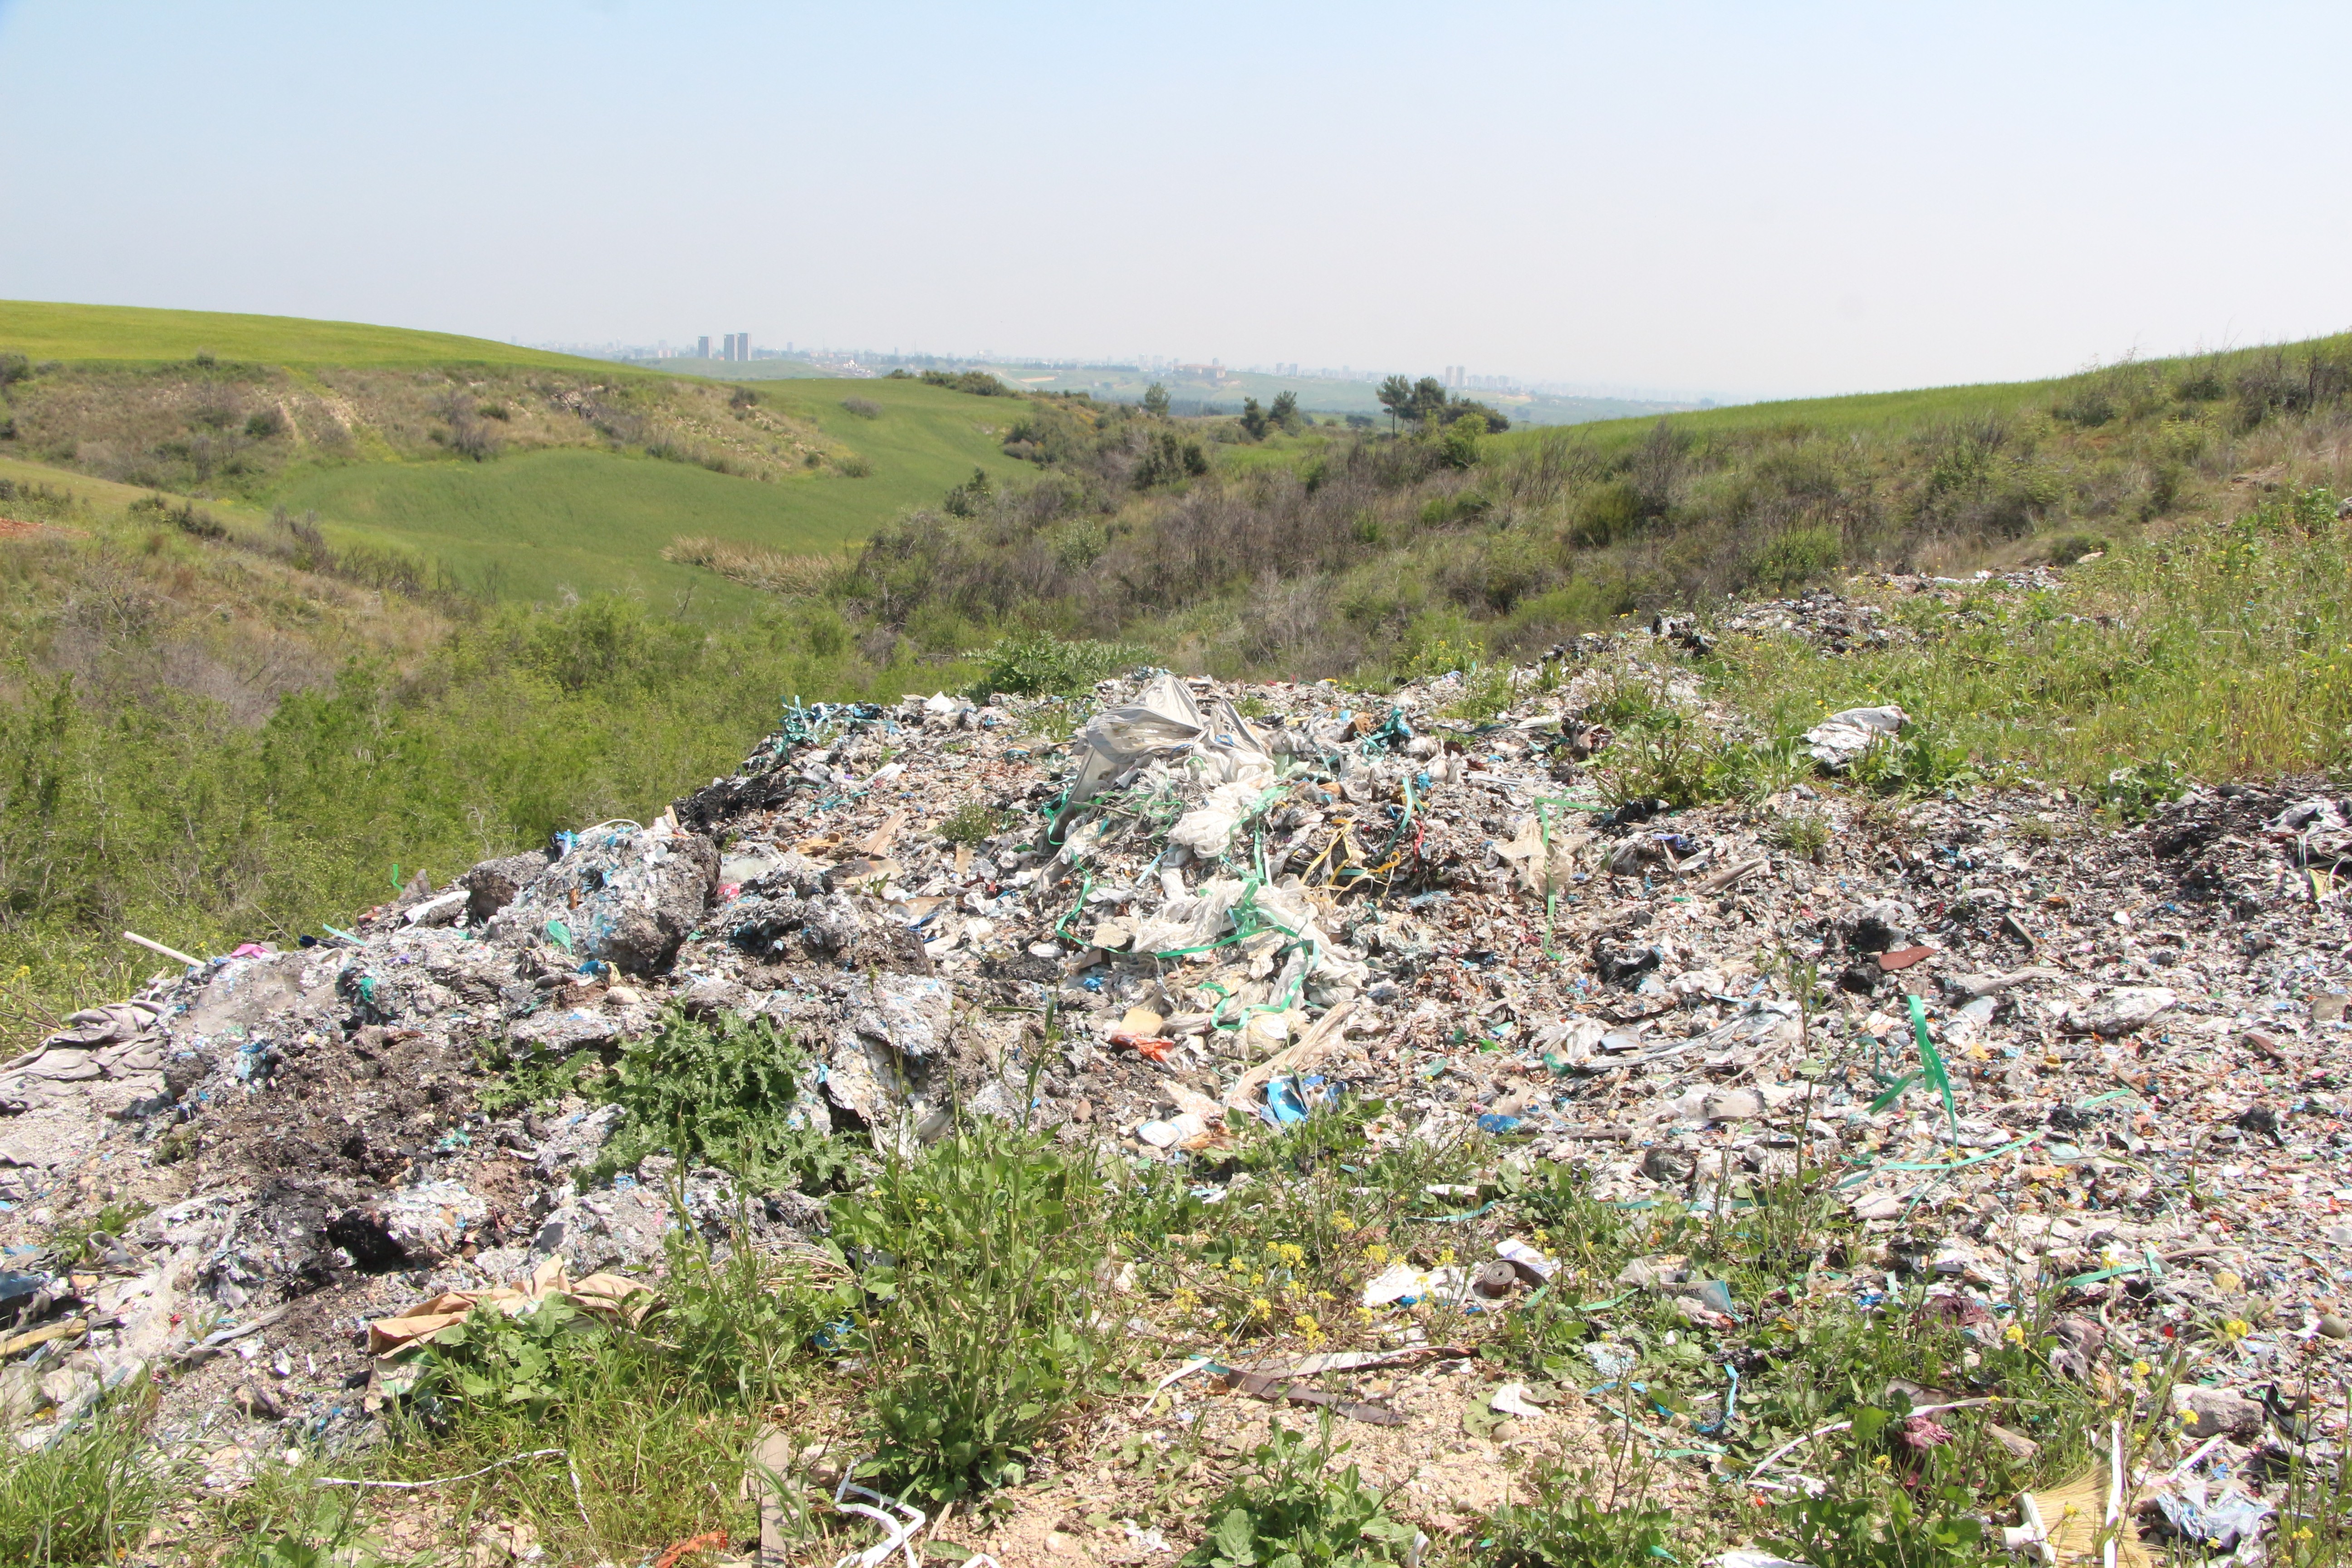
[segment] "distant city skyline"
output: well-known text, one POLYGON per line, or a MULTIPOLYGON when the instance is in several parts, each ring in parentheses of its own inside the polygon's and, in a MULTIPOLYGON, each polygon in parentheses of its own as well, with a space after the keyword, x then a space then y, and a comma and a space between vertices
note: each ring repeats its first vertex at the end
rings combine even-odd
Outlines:
POLYGON ((1153 354, 1081 357, 1016 354, 924 354, 920 350, 843 349, 786 343, 782 348, 752 345, 750 333, 732 334, 715 353, 709 334, 698 337, 693 349, 660 337, 648 342, 585 339, 507 340, 520 346, 630 362, 698 357, 717 363, 790 358, 818 365, 852 363, 885 366, 925 362, 944 365, 995 365, 1029 368, 1129 370, 1147 374, 1175 375, 1188 372, 1236 372, 1305 381, 1378 383, 1391 374, 1433 375, 1453 390, 1708 405, 1737 400, 1716 391, 1610 384, 1496 373, 1475 374, 1460 363, 1427 369, 1304 365, 1302 362, 1239 362, 1227 366, 1220 355, 1199 361, 1153 354))

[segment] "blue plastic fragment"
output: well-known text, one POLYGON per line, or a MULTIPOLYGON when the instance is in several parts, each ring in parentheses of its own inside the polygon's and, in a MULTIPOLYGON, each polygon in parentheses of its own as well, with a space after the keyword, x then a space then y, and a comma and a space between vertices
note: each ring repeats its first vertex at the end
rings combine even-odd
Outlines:
POLYGON ((1522 1118, 1489 1112, 1481 1114, 1477 1119, 1477 1125, 1480 1131, 1491 1133, 1506 1133, 1515 1131, 1522 1125, 1522 1118))

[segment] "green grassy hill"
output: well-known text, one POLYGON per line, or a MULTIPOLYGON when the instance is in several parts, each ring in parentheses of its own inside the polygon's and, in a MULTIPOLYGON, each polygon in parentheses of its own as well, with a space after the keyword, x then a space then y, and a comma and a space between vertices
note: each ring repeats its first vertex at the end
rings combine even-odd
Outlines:
POLYGON ((834 552, 911 506, 929 504, 980 467, 1002 483, 1025 468, 1002 451, 1002 430, 1020 406, 904 381, 800 379, 752 388, 446 334, 284 318, 0 300, 0 455, 123 486, 176 493, 257 512, 313 513, 330 544, 412 557, 415 574, 530 603, 609 589, 705 616, 750 608, 751 594, 706 571, 660 558, 670 541, 685 533, 789 553, 834 552))
POLYGON ((803 382, 768 400, 782 413, 812 425, 871 466, 862 479, 830 468, 761 482, 726 476, 696 465, 597 449, 562 448, 522 453, 488 463, 430 462, 320 467, 293 473, 268 498, 296 511, 316 510, 330 532, 447 562, 462 582, 495 596, 542 600, 602 589, 641 594, 656 605, 735 612, 751 606, 754 594, 709 572, 660 560, 661 548, 681 535, 707 536, 791 553, 836 553, 906 507, 930 504, 981 466, 1002 481, 1024 467, 1003 456, 995 425, 974 416, 1003 412, 988 401, 905 382, 803 382), (846 396, 880 407, 880 416, 864 419, 840 406, 846 396))
POLYGON ((333 364, 357 366, 424 365, 457 363, 578 369, 596 366, 599 362, 450 333, 290 317, 0 300, 0 352, 17 352, 37 360, 164 363, 209 354, 217 359, 291 364, 333 364))

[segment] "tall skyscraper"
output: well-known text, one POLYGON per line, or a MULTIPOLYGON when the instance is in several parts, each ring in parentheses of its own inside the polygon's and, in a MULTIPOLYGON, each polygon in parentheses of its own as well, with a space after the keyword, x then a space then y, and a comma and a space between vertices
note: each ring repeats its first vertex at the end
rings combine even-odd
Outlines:
POLYGON ((700 335, 697 341, 696 357, 706 360, 710 357, 711 340, 709 335, 700 335))

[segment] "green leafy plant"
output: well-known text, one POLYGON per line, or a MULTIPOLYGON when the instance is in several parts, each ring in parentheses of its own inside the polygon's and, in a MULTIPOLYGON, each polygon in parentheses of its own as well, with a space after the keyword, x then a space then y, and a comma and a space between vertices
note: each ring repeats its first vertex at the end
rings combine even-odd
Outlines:
POLYGON ((1275 1421, 1267 1437, 1250 1456, 1255 1472, 1237 1478, 1213 1507, 1206 1540, 1181 1561, 1181 1568, 1308 1568, 1319 1564, 1396 1563, 1412 1559, 1417 1531, 1388 1511, 1389 1496, 1366 1484, 1354 1462, 1334 1475, 1327 1467, 1348 1446, 1333 1445, 1328 1415, 1312 1439, 1275 1421))
POLYGON ((836 1203, 833 1237, 847 1254, 864 1259, 866 1302, 856 1321, 877 1374, 868 1397, 869 1429, 877 1455, 868 1470, 910 1500, 937 1501, 1021 1483, 1036 1444, 1075 1407, 1108 1385, 1115 1327, 1097 1316, 1096 1271, 1108 1251, 1104 1177, 1091 1154, 1059 1151, 1047 1137, 982 1119, 925 1154, 887 1166, 867 1191, 836 1203))
POLYGON ((1615 742, 1593 769, 1603 799, 1613 805, 1634 800, 1662 800, 1676 809, 1711 803, 1756 799, 1785 785, 1801 772, 1801 751, 1792 740, 1748 742, 1701 725, 1670 710, 1659 710, 1648 725, 1631 729, 1615 742))
POLYGON ((1864 1479, 1852 1480, 1816 1498, 1800 1498, 1780 1505, 1774 1510, 1779 1533, 1768 1542, 1772 1548, 1819 1568, 1974 1568, 1987 1560, 1981 1522, 1974 1516, 1974 1500, 1958 1487, 1944 1488, 1921 1500, 1902 1485, 1874 1479, 1864 1479))
POLYGON ((1503 665, 1472 672, 1465 679, 1463 696, 1445 710, 1447 715, 1474 723, 1481 723, 1496 718, 1511 707, 1516 696, 1510 669, 1503 665))
POLYGON ((462 1405, 514 1408, 536 1421, 569 1395, 578 1380, 591 1372, 609 1331, 602 1321, 561 1299, 549 1299, 525 1312, 509 1315, 488 1306, 477 1306, 464 1321, 437 1331, 423 1347, 418 1393, 425 1397, 447 1399, 462 1405))
POLYGON ((857 1295, 836 1263, 827 1270, 809 1258, 779 1260, 748 1241, 751 1235, 750 1199, 739 1182, 732 1244, 721 1251, 686 1215, 682 1187, 672 1195, 678 1222, 665 1236, 668 1276, 656 1313, 642 1325, 691 1384, 721 1395, 759 1403, 776 1399, 801 1352, 825 1325, 842 1319, 856 1303, 857 1295))
POLYGON ((1931 721, 1915 721, 1901 735, 1874 741, 1849 764, 1849 775, 1864 788, 1883 795, 1931 794, 1979 782, 1981 775, 1965 747, 1956 743, 1943 727, 1931 721))
POLYGON ((60 1268, 68 1268, 100 1254, 139 1219, 152 1211, 152 1204, 134 1202, 110 1202, 86 1221, 62 1223, 47 1232, 47 1242, 60 1268))
POLYGON ((1669 1546, 1680 1534, 1675 1514, 1636 1500, 1621 1503, 1612 1477, 1587 1468, 1574 1472, 1556 1471, 1541 1477, 1533 1489, 1539 1500, 1529 1506, 1506 1505, 1488 1517, 1482 1544, 1484 1560, 1502 1568, 1654 1568, 1659 1563, 1677 1560, 1669 1546))
POLYGON ((2168 759, 2161 758, 2112 770, 2097 789, 2101 804, 2123 822, 2136 824, 2145 821, 2164 805, 2180 798, 2189 789, 2189 782, 2178 766, 2168 759))
POLYGON ((1808 860, 1818 859, 1829 842, 1831 835, 1830 824, 1825 815, 1817 811, 1799 811, 1776 816, 1766 827, 1765 836, 1769 841, 1792 854, 1808 860))
POLYGON ((1009 815, 982 801, 968 800, 942 823, 939 830, 940 836, 953 844, 975 846, 1004 830, 1009 822, 1009 815))
POLYGON ((1139 645, 1108 643, 1092 639, 1066 640, 1043 631, 1003 637, 981 656, 984 671, 978 696, 997 690, 1019 696, 1076 695, 1090 689, 1096 682, 1148 662, 1151 651, 1139 645))
POLYGON ((595 1179, 635 1167, 649 1155, 668 1152, 683 1163, 723 1165, 756 1190, 800 1186, 821 1191, 847 1168, 845 1148, 832 1138, 824 1108, 803 1105, 800 1096, 807 1059, 786 1035, 764 1017, 748 1020, 728 1014, 705 1022, 673 1008, 654 1029, 628 1044, 599 1087, 605 1098, 622 1107, 625 1117, 593 1170, 595 1179))

